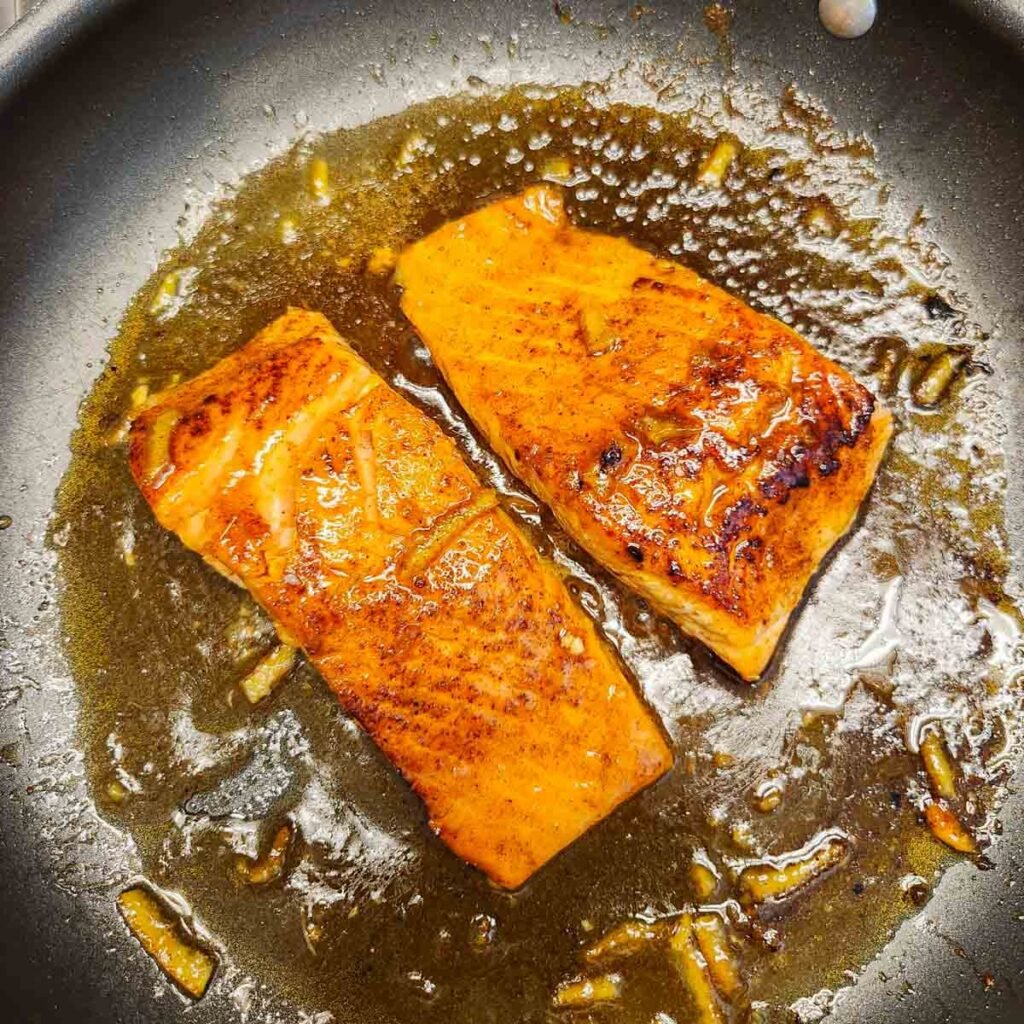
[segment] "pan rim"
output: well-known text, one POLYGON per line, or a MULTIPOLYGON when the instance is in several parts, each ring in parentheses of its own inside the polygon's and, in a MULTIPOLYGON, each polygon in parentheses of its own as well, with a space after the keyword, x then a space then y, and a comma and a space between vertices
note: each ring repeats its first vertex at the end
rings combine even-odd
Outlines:
POLYGON ((33 79, 68 48, 77 44, 109 17, 132 4, 134 0, 45 0, 29 10, 27 14, 0 36, 0 113, 29 88, 33 79))

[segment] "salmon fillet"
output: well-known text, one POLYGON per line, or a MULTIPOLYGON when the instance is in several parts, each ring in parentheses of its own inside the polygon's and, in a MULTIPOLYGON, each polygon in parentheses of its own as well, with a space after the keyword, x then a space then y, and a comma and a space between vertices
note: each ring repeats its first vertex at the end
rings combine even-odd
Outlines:
POLYGON ((569 222, 558 190, 541 185, 446 225, 402 253, 397 270, 404 311, 420 334, 461 404, 505 462, 551 508, 567 531, 598 560, 751 681, 763 672, 808 582, 825 555, 850 526, 871 485, 891 432, 891 416, 849 373, 814 349, 789 327, 756 311, 677 263, 654 257, 622 239, 575 228, 569 222))
POLYGON ((357 719, 425 802, 433 830, 457 853, 504 887, 517 887, 552 856, 670 767, 671 756, 658 726, 583 612, 573 603, 554 567, 539 556, 434 423, 385 384, 317 313, 292 310, 201 376, 160 395, 133 423, 130 446, 131 471, 160 523, 251 594, 270 614, 284 640, 305 650, 345 709, 357 719))

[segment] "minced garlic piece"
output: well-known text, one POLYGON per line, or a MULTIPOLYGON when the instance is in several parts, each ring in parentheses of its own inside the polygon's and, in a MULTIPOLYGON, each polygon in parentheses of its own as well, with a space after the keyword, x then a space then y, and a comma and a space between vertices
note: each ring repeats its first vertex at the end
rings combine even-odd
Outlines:
POLYGON ((618 999, 621 991, 621 978, 613 973, 597 977, 561 983, 557 989, 553 1000, 555 1007, 578 1009, 586 1008, 618 999))
POLYGON ((281 682, 294 666, 296 655, 296 648, 282 644, 277 646, 268 654, 262 658, 251 672, 241 681, 240 686, 250 703, 255 704, 269 695, 281 682))
POLYGON ((135 887, 120 894, 117 899, 118 907, 123 918, 137 940, 170 979, 192 998, 199 999, 206 991, 217 962, 209 953, 185 941, 180 935, 178 922, 151 894, 141 887, 135 887))
POLYGON ((235 865, 237 873, 250 885, 262 885, 277 880, 283 873, 288 851, 292 841, 293 829, 289 823, 279 828, 267 852, 261 857, 255 860, 245 857, 237 857, 235 865))
POLYGON ((932 802, 925 809, 925 816, 930 829, 934 836, 946 845, 959 852, 967 854, 976 852, 976 844, 973 838, 953 812, 941 804, 932 802))
POLYGON ((728 136, 723 136, 717 141, 709 154, 699 167, 696 180, 701 184, 717 187, 721 185, 728 170, 740 151, 739 143, 734 139, 728 136))

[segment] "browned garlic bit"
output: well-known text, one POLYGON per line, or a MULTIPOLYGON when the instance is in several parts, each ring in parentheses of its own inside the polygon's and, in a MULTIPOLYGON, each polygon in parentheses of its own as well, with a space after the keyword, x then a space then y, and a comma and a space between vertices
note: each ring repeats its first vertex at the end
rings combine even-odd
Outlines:
POLYGON ((270 847, 262 857, 254 860, 247 857, 237 857, 235 864, 237 874, 249 885, 262 885, 279 879, 283 873, 287 856, 293 837, 293 828, 289 823, 280 827, 276 833, 270 847))
POLYGON ((936 802, 929 802, 925 808, 925 815, 928 825, 934 836, 946 845, 959 852, 970 854, 976 851, 976 844, 972 836, 961 823, 955 814, 944 805, 936 802))
POLYGON ((709 154, 699 167, 696 179, 698 183, 714 187, 720 187, 727 172, 732 163, 740 152, 740 145, 736 140, 728 136, 723 136, 717 140, 709 154))
POLYGON ((766 814, 771 813, 781 805, 783 798, 783 790, 780 782, 769 780, 759 785, 755 793, 754 805, 759 812, 766 814))
POLYGON ((731 1002, 735 1001, 743 989, 743 982, 731 950, 728 930, 725 922, 719 914, 714 912, 704 912, 696 915, 693 920, 693 933, 698 948, 706 963, 708 972, 715 987, 722 997, 731 1002))
MULTIPOLYGON (((728 923, 718 910, 684 912, 673 919, 650 922, 637 919, 626 920, 608 931, 598 940, 584 949, 582 958, 588 968, 600 968, 638 956, 650 951, 665 948, 669 961, 683 980, 697 1006, 700 1024, 719 1024, 725 1019, 724 1010, 741 996, 745 987, 734 953, 728 923)), ((610 977, 617 987, 621 982, 620 975, 607 975, 599 979, 591 978, 577 979, 563 984, 556 994, 556 1006, 587 1007, 598 1001, 595 986, 610 977)), ((705 868, 714 884, 716 879, 709 869, 705 868)))
POLYGON ((702 851, 694 855, 689 871, 690 879, 694 894, 699 902, 706 902, 714 895, 719 883, 718 873, 702 851))
POLYGON ((942 735, 934 728, 930 728, 920 741, 920 753, 935 796, 950 801, 956 797, 956 781, 955 770, 942 735))
POLYGON ((314 199, 324 203, 329 197, 329 166, 324 158, 316 158, 311 161, 309 168, 309 186, 310 192, 314 199))
POLYGON ((750 865, 743 869, 739 877, 740 899, 745 904, 756 904, 769 900, 782 900, 787 898, 847 860, 850 852, 850 844, 848 838, 835 834, 830 834, 797 851, 772 861, 750 865))
POLYGON ((289 245, 295 242, 298 236, 298 226, 294 218, 289 216, 282 216, 279 220, 277 226, 277 232, 279 241, 285 245, 289 245))
POLYGON ((163 277, 154 294, 150 304, 150 313, 155 316, 160 316, 171 306, 178 295, 181 284, 181 273, 176 270, 168 273, 163 277))
POLYGON ((616 974, 606 974, 595 977, 563 982, 556 990, 553 1001, 555 1007, 570 1009, 582 1009, 617 1000, 621 993, 621 977, 616 974))
POLYGON ((297 652, 295 648, 281 643, 261 659, 254 668, 239 684, 249 702, 255 704, 267 697, 279 685, 292 669, 295 663, 297 652))
POLYGON ((588 965, 599 966, 607 963, 629 958, 650 948, 666 938, 670 929, 666 922, 659 921, 650 923, 639 920, 628 920, 611 929, 595 942, 584 950, 583 959, 588 965))
POLYGON ((815 234, 828 237, 835 237, 839 231, 839 227, 829 206, 821 202, 817 202, 812 205, 805 215, 804 224, 809 230, 815 234))
POLYGON ((115 804, 119 804, 125 801, 130 794, 128 789, 118 780, 114 779, 107 784, 105 792, 109 800, 115 804))
POLYGON ((967 361, 966 353, 954 350, 947 350, 933 357, 912 386, 911 393, 915 403, 926 408, 934 407, 940 403, 957 374, 967 361))
POLYGON ((593 356, 598 357, 614 351, 621 347, 622 340, 602 312, 593 308, 588 307, 580 310, 579 317, 580 328, 579 333, 589 353, 593 356))
POLYGON ((173 982, 190 997, 199 999, 206 991, 216 966, 215 958, 204 950, 186 941, 180 934, 180 921, 162 906, 158 900, 142 887, 134 887, 121 893, 117 900, 119 911, 129 928, 145 950, 173 982))
POLYGON ((699 439, 703 425, 694 417, 662 412, 654 409, 638 418, 637 424, 641 432, 653 445, 658 446, 670 441, 680 441, 686 444, 692 444, 699 439))
MULTIPOLYGON (((136 384, 130 393, 128 409, 115 428, 107 435, 106 443, 110 445, 119 445, 125 441, 135 418, 151 404, 156 398, 158 393, 151 392, 150 384, 147 378, 139 378, 136 384)), ((171 387, 180 381, 180 374, 175 373, 165 387, 171 387)))
POLYGON ((542 178, 557 184, 570 184, 572 176, 572 164, 566 157, 551 157, 544 161, 541 167, 541 174, 542 178))
MULTIPOLYGON (((325 930, 320 917, 322 909, 318 904, 302 906, 302 936, 307 949, 313 957, 318 956, 317 944, 323 939, 325 930)), ((349 913, 349 919, 358 916, 358 906, 353 906, 349 913)))
POLYGON ((907 345, 901 338, 886 338, 877 346, 873 370, 879 381, 880 390, 885 393, 891 393, 895 391, 903 371, 907 355, 907 345))
POLYGON ((428 140, 421 133, 413 133, 404 140, 396 159, 396 169, 402 169, 407 168, 416 161, 420 154, 428 150, 429 146, 428 140))
POLYGON ((679 916, 668 944, 669 958, 694 1000, 697 1024, 723 1024, 724 1017, 708 972, 708 965, 695 940, 692 914, 684 913, 679 916))
POLYGON ((262 617, 256 605, 248 599, 244 599, 239 602, 235 614, 224 630, 223 640, 234 662, 239 664, 248 661, 263 646, 269 634, 270 627, 262 617))

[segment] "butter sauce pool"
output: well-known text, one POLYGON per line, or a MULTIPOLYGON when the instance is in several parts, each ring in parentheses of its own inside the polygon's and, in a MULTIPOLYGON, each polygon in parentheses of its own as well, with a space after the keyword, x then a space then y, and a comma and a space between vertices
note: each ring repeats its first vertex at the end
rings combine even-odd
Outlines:
MULTIPOLYGON (((598 88, 473 95, 429 103, 357 129, 310 140, 248 180, 160 268, 125 315, 108 367, 85 406, 52 537, 61 554, 64 623, 82 701, 81 736, 99 808, 134 839, 148 881, 183 895, 229 964, 301 1006, 347 1020, 546 1021, 557 982, 578 972, 580 947, 629 915, 668 916, 697 901, 689 868, 696 852, 728 875, 752 860, 781 855, 834 828, 852 839, 851 861, 776 910, 744 941, 740 957, 755 1014, 785 1020, 794 999, 836 985, 871 956, 951 860, 919 817, 928 784, 913 739, 926 722, 942 721, 962 769, 965 821, 983 837, 991 830, 1020 702, 1018 620, 1007 587, 999 383, 985 373, 984 340, 952 286, 944 258, 917 223, 900 227, 874 171, 869 144, 837 134, 823 111, 793 92, 774 102, 737 93, 687 112, 623 105, 598 88), (156 525, 131 481, 119 440, 133 401, 214 364, 291 304, 323 311, 375 368, 458 439, 469 461, 568 576, 570 587, 616 648, 673 737, 678 763, 672 774, 585 837, 516 894, 497 893, 428 834, 419 803, 306 666, 255 709, 236 686, 273 637, 247 596, 218 577, 156 525), (765 683, 749 688, 591 563, 480 443, 400 312, 388 269, 394 251, 446 220, 543 178, 564 185, 572 219, 679 260, 794 328, 853 371, 895 409, 900 429, 857 530, 824 568, 765 683), (235 858, 264 851, 282 821, 298 830, 283 881, 259 889, 239 883, 235 858), (958 352, 957 372, 935 405, 915 402, 915 386, 940 352, 958 352), (723 137, 740 144, 718 188, 695 182, 701 163, 723 137)), ((625 965, 622 999, 596 1014, 622 1022, 688 1019, 688 993, 664 961, 652 957, 625 965)), ((219 985, 236 985, 240 974, 222 968, 219 985)))

